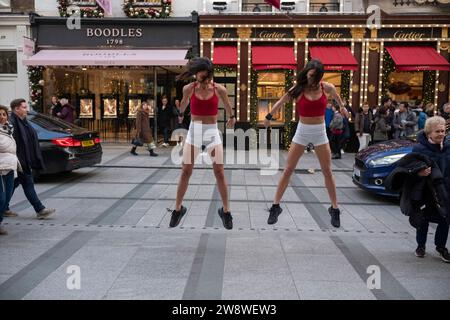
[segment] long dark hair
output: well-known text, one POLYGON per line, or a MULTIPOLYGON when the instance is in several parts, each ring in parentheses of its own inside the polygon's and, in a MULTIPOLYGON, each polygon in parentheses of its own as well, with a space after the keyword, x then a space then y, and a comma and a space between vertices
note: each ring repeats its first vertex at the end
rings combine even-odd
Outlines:
POLYGON ((297 99, 304 91, 309 86, 308 83, 307 73, 311 70, 315 70, 314 78, 311 87, 318 87, 323 76, 324 72, 324 67, 321 61, 317 60, 310 60, 306 65, 302 71, 298 74, 297 78, 297 82, 295 86, 288 91, 288 93, 293 100, 297 99))
POLYGON ((212 63, 210 59, 206 57, 198 57, 190 60, 187 65, 187 71, 177 76, 176 79, 178 81, 184 81, 195 75, 199 72, 203 71, 207 71, 207 77, 206 79, 212 78, 214 68, 212 63))

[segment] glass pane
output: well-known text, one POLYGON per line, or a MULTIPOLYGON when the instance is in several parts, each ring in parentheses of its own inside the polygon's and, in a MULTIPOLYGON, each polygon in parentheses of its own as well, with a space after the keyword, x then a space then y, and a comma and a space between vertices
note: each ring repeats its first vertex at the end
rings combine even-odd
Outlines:
POLYGON ((221 121, 223 121, 225 118, 225 110, 223 109, 219 109, 218 115, 218 119, 221 121))
POLYGON ((226 131, 225 130, 225 123, 223 122, 218 122, 218 129, 222 132, 226 131))
POLYGON ((235 94, 235 90, 236 86, 234 83, 227 83, 226 86, 228 95, 234 96, 233 95, 235 94))
POLYGON ((0 51, 0 74, 16 74, 17 72, 17 55, 16 51, 0 51))

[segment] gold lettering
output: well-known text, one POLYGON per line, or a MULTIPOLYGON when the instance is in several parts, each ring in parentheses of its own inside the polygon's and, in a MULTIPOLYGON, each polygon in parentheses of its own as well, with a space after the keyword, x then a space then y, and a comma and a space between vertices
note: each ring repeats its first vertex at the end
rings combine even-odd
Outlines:
POLYGON ((420 39, 424 37, 425 35, 425 33, 413 32, 404 32, 399 30, 394 33, 394 38, 399 39, 420 39))
POLYGON ((261 31, 259 34, 259 38, 286 38, 287 36, 287 34, 285 33, 275 32, 261 31))
POLYGON ((328 39, 332 38, 334 39, 341 38, 343 37, 343 33, 333 32, 325 32, 318 30, 316 34, 316 38, 328 39))

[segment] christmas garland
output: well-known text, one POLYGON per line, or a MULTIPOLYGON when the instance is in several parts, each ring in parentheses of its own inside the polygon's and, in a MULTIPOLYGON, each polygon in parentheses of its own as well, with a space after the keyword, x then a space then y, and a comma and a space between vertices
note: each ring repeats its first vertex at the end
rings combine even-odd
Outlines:
POLYGON ((168 18, 171 13, 171 0, 161 0, 161 9, 155 9, 151 7, 145 9, 145 4, 140 7, 132 0, 126 0, 123 6, 123 9, 126 15, 131 18, 152 18, 156 19, 163 18, 168 18))
POLYGON ((40 66, 29 66, 28 69, 29 84, 30 98, 30 103, 34 111, 43 112, 43 87, 44 83, 43 76, 44 67, 40 66))
MULTIPOLYGON (((250 99, 249 104, 250 102, 250 123, 251 129, 255 130, 256 133, 257 131, 257 136, 259 136, 258 123, 258 109, 257 111, 258 105, 257 89, 258 81, 258 72, 253 69, 252 68, 251 73, 250 99)), ((259 140, 253 141, 250 138, 249 145, 250 149, 256 149, 257 147, 257 141, 259 140)))
MULTIPOLYGON (((284 149, 289 150, 291 142, 292 127, 293 123, 292 124, 293 108, 293 103, 292 101, 285 104, 285 122, 283 135, 283 139, 284 149)), ((285 73, 285 92, 288 92, 290 88, 292 88, 294 84, 294 70, 287 69, 285 73)))
POLYGON ((77 4, 76 3, 72 3, 73 1, 69 2, 69 0, 58 0, 59 4, 58 7, 59 13, 61 17, 68 17, 73 15, 74 14, 79 14, 80 17, 85 18, 92 18, 90 17, 96 18, 100 18, 104 17, 104 11, 97 3, 91 8, 84 7, 84 8, 80 7, 80 12, 73 10, 70 12, 66 11, 71 5, 76 6, 77 4))
POLYGON ((386 49, 384 49, 383 54, 383 60, 382 81, 382 92, 381 97, 387 97, 389 92, 388 88, 390 84, 389 80, 389 76, 395 69, 395 64, 392 58, 386 49))
POLYGON ((422 93, 423 99, 422 99, 425 105, 430 102, 433 103, 437 103, 437 101, 434 101, 435 95, 435 87, 436 71, 432 71, 428 70, 423 72, 423 90, 422 88, 423 95, 422 93))

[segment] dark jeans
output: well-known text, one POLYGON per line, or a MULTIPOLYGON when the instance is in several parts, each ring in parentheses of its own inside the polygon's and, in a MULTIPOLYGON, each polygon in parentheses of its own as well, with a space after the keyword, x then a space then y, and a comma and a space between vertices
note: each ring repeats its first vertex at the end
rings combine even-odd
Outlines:
POLYGON ((3 215, 4 213, 7 209, 8 205, 13 193, 14 187, 14 171, 10 171, 8 174, 0 176, 0 224, 3 220, 3 215))
MULTIPOLYGON (((24 191, 26 197, 33 207, 36 213, 46 208, 45 207, 39 199, 34 187, 34 181, 31 173, 22 173, 18 172, 18 177, 14 182, 14 189, 18 187, 19 184, 21 184, 24 191)), ((7 209, 9 209, 9 201, 7 204, 7 209)))
POLYGON ((169 143, 170 135, 170 128, 168 127, 164 127, 163 129, 162 127, 164 139, 164 143, 169 143))
POLYGON ((331 134, 330 147, 333 155, 336 155, 341 156, 341 148, 343 140, 343 136, 342 134, 338 135, 334 134, 331 134))
MULTIPOLYGON (((442 218, 442 220, 438 224, 435 235, 435 244, 437 248, 445 248, 448 237, 449 229, 449 225, 446 220, 442 218)), ((422 224, 417 230, 416 235, 416 239, 419 247, 425 247, 426 242, 428 233, 429 221, 425 220, 422 224)))

